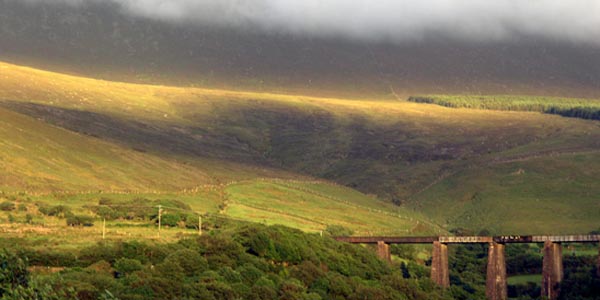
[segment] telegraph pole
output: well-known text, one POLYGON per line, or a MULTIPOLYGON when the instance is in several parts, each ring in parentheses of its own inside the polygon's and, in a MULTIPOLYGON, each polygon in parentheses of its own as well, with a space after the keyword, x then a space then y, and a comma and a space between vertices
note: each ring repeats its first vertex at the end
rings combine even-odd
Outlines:
POLYGON ((158 236, 160 239, 161 223, 162 207, 161 205, 158 205, 158 236))

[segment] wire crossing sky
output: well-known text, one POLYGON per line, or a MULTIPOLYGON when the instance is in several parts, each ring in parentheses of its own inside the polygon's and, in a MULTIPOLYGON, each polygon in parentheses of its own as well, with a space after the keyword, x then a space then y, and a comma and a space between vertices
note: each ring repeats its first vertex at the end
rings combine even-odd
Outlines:
POLYGON ((484 41, 500 41, 523 37, 541 37, 566 42, 600 45, 600 0, 496 0, 492 1, 474 0, 266 0, 24 0, 30 3, 50 3, 78 5, 84 6, 91 2, 111 2, 117 4, 122 12, 135 16, 180 23, 187 26, 220 26, 232 28, 255 29, 260 31, 323 37, 342 37, 350 39, 374 41, 383 40, 397 42, 420 40, 429 37, 445 37, 465 40, 484 41))

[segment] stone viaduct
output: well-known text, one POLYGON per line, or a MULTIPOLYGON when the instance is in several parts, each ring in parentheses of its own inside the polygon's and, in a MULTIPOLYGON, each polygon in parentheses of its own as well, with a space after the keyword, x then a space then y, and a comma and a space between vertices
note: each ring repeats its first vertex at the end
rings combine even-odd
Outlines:
MULTIPOLYGON (((505 254, 505 245, 511 243, 543 243, 543 256, 542 297, 551 300, 557 299, 560 291, 559 284, 563 277, 562 248, 561 243, 591 243, 600 242, 600 235, 562 235, 558 236, 546 235, 538 236, 497 236, 493 237, 475 236, 445 237, 447 236, 432 237, 335 237, 336 240, 350 243, 363 244, 377 244, 377 256, 386 261, 391 262, 390 244, 433 244, 431 272, 431 279, 437 284, 443 287, 449 287, 448 250, 448 244, 465 244, 484 243, 489 245, 486 281, 486 297, 490 300, 507 300, 507 288, 505 254)), ((600 273, 600 256, 597 268, 600 273)))

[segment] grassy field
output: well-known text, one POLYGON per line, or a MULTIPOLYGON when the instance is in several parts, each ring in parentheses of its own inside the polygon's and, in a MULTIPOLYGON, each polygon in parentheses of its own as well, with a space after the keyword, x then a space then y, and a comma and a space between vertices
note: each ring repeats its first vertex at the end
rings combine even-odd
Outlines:
POLYGON ((408 234, 436 233, 440 228, 425 219, 430 218, 446 230, 462 227, 477 231, 484 229, 497 233, 531 232, 580 233, 598 229, 598 152, 600 148, 600 126, 597 122, 528 112, 458 109, 402 101, 355 100, 118 83, 71 76, 0 63, 1 164, 7 172, 0 175, 0 189, 10 196, 25 191, 33 195, 68 192, 80 195, 76 201, 87 201, 83 194, 114 193, 134 197, 138 194, 179 195, 196 210, 222 212, 232 217, 269 223, 283 223, 312 231, 322 230, 328 224, 341 224, 363 234, 375 228, 381 232, 391 229, 408 234), (216 186, 218 191, 190 195, 184 193, 205 186, 216 186))
POLYGON ((486 229, 491 232, 509 234, 517 231, 523 234, 577 233, 582 231, 587 232, 597 229, 600 212, 600 186, 597 179, 600 178, 600 152, 574 154, 568 153, 536 157, 512 161, 488 163, 485 168, 475 168, 467 169, 443 180, 415 198, 411 206, 450 228, 475 228, 486 229))
POLYGON ((95 190, 176 190, 211 182, 210 178, 200 170, 175 161, 121 147, 98 139, 50 126, 43 122, 0 108, 0 167, 3 171, 0 177, 0 189, 6 191, 31 191, 35 192, 69 190, 86 191, 95 190))
POLYGON ((507 278, 507 283, 510 285, 525 285, 528 283, 534 283, 538 285, 541 285, 542 279, 542 275, 540 274, 530 274, 526 275, 521 275, 511 276, 507 278))
MULTIPOLYGON (((141 208, 153 212, 157 211, 156 201, 179 201, 188 205, 188 209, 163 206, 163 215, 180 212, 195 216, 202 215, 205 228, 214 228, 217 223, 229 220, 284 225, 315 233, 324 232, 331 225, 342 226, 362 235, 429 235, 444 232, 440 227, 430 222, 420 214, 399 208, 345 187, 325 182, 276 179, 256 179, 217 185, 207 185, 193 189, 177 192, 134 193, 130 192, 69 192, 0 194, 0 203, 14 203, 13 210, 0 211, 0 230, 6 240, 22 239, 28 246, 37 247, 48 246, 62 248, 79 247, 102 241, 102 218, 95 210, 101 202, 124 203, 133 210, 141 208), (63 204, 73 214, 93 217, 94 227, 67 227, 65 216, 43 214, 41 207, 51 207, 63 204)), ((130 240, 147 239, 159 242, 171 242, 183 236, 199 234, 197 228, 173 227, 164 226, 159 239, 156 219, 115 219, 106 221, 106 240, 130 240)))
POLYGON ((270 224, 281 224, 310 231, 323 231, 332 220, 336 220, 335 224, 343 226, 352 230, 358 235, 427 235, 440 233, 439 227, 429 222, 420 214, 379 201, 356 192, 344 187, 331 185, 314 183, 306 184, 295 182, 291 183, 276 181, 260 181, 230 185, 226 190, 227 196, 225 214, 237 218, 258 220, 270 224), (344 197, 350 193, 351 197, 344 197))

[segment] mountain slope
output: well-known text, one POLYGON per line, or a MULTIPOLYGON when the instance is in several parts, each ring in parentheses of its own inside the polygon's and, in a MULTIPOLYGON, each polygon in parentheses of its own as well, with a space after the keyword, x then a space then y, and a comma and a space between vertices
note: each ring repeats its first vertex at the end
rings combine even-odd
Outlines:
MULTIPOLYGON (((0 200, 9 195, 27 195, 50 205, 65 204, 81 210, 101 199, 181 199, 198 212, 219 213, 236 219, 281 224, 310 231, 324 230, 329 225, 342 225, 353 230, 384 233, 421 234, 431 234, 439 228, 421 216, 412 216, 408 211, 395 208, 376 199, 340 186, 331 185, 325 182, 297 180, 292 181, 263 179, 256 181, 231 182, 225 185, 211 183, 220 181, 195 166, 125 148, 97 139, 50 126, 43 122, 0 108, 0 166, 3 170, 0 180, 0 200), (265 197, 273 188, 286 190, 284 201, 277 206, 265 197), (336 198, 351 194, 349 199, 336 198), (303 209, 298 210, 299 203, 303 209), (219 211, 221 206, 226 210, 219 211)), ((208 168, 212 175, 219 172, 213 166, 208 168)), ((11 196, 22 203, 31 201, 11 196)), ((277 193, 274 197, 280 197, 285 194, 277 193)), ((138 200, 139 205, 145 205, 143 201, 138 200)), ((243 171, 243 165, 236 169, 243 171)), ((254 177, 262 175, 258 172, 254 177)))
POLYGON ((19 191, 104 190, 146 190, 181 189, 211 182, 210 178, 201 170, 170 160, 124 148, 93 138, 50 126, 43 122, 0 108, 0 166, 3 171, 0 177, 0 188, 19 191))
MULTIPOLYGON (((4 170, 0 177, 0 201, 10 200, 27 205, 42 203, 49 205, 64 204, 89 215, 89 207, 99 204, 99 199, 133 200, 143 207, 148 200, 179 199, 189 205, 195 212, 217 214, 241 220, 283 224, 309 231, 325 230, 329 225, 341 225, 361 233, 369 232, 415 234, 430 234, 441 230, 425 218, 345 187, 260 164, 248 153, 239 156, 224 142, 208 146, 195 143, 196 139, 187 135, 184 126, 194 124, 174 114, 164 117, 166 113, 174 113, 170 103, 151 92, 146 100, 135 98, 137 90, 141 91, 152 87, 103 82, 67 76, 4 64, 0 64, 2 98, 19 99, 0 102, 0 166, 4 170), (269 201, 256 203, 262 196, 282 188, 288 196, 276 209, 269 201), (160 124, 165 118, 178 125, 176 129, 160 124), (35 103, 27 101, 31 98, 39 100, 35 103), (198 144, 203 149, 194 149, 198 144), (303 210, 297 209, 300 202, 303 210), (226 162, 223 158, 233 158, 226 162)), ((45 231, 53 233, 64 229, 51 226, 45 231)), ((171 88, 154 87, 159 91, 166 92, 171 88)))
POLYGON ((571 151, 546 153, 510 160, 493 162, 461 171, 438 182, 412 199, 410 206, 433 218, 440 224, 445 224, 449 228, 461 228, 481 230, 485 229, 491 232, 518 232, 522 234, 532 234, 548 232, 567 234, 597 229, 600 215, 600 186, 597 181, 600 176, 600 148, 593 151, 571 151))
MULTIPOLYGON (((550 154, 595 153, 600 149, 600 126, 598 122, 527 112, 511 112, 457 109, 400 101, 351 100, 287 95, 116 83, 69 76, 1 63, 0 100, 3 108, 41 119, 48 123, 165 159, 174 159, 199 169, 219 182, 262 177, 306 178, 310 176, 327 179, 400 204, 405 203, 436 218, 437 222, 451 228, 458 226, 504 230, 511 224, 496 221, 468 222, 455 219, 470 208, 453 210, 467 195, 487 193, 503 186, 491 179, 480 190, 471 183, 481 171, 492 172, 487 178, 503 176, 505 170, 492 167, 494 163, 511 162, 516 170, 529 159, 550 154), (465 187, 454 194, 438 186, 445 180, 457 180, 456 185, 465 187), (446 212, 441 214, 430 208, 444 206, 433 203, 431 199, 445 199, 446 212)), ((548 171, 541 171, 539 182, 527 181, 518 184, 544 185, 537 197, 547 199, 549 207, 561 207, 565 200, 551 178, 544 175, 548 171)), ((567 156, 563 162, 548 160, 547 165, 572 170, 575 182, 588 182, 597 178, 597 174, 584 171, 587 164, 579 163, 574 156, 567 156)), ((593 190, 575 190, 570 194, 578 198, 572 205, 574 210, 585 214, 595 196, 593 190)), ((503 195, 520 199, 519 185, 506 189, 503 195)), ((591 217, 578 228, 589 231, 596 218, 591 217)), ((547 217, 543 222, 544 226, 559 221, 547 217)), ((237 205, 258 205, 241 201, 237 205)), ((590 161, 595 162, 597 156, 591 156, 590 161)), ((480 206, 485 210, 492 207, 480 206)))

